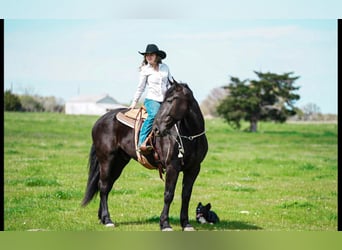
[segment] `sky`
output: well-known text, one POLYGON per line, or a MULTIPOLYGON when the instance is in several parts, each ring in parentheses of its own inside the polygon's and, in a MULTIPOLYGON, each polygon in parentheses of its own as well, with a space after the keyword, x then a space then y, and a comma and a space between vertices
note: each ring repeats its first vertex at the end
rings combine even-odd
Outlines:
MULTIPOLYGON (((230 76, 237 77, 241 80, 257 80, 254 71, 269 72, 280 74, 290 72, 301 77, 295 82, 300 88, 298 94, 302 97, 295 105, 299 107, 313 102, 325 113, 337 114, 337 19, 336 7, 342 7, 340 3, 332 5, 310 2, 311 10, 307 11, 301 1, 296 1, 297 8, 302 8, 305 14, 296 9, 289 17, 285 17, 286 7, 289 11, 292 0, 288 1, 287 5, 277 11, 270 12, 263 8, 254 16, 247 16, 244 10, 239 17, 237 4, 230 6, 224 0, 225 5, 213 15, 199 16, 209 10, 203 5, 191 5, 192 0, 183 5, 182 11, 174 13, 177 9, 174 4, 161 9, 152 3, 149 12, 143 11, 146 7, 136 1, 135 8, 121 7, 123 12, 114 17, 105 15, 111 11, 95 11, 88 13, 82 10, 71 16, 72 10, 60 13, 56 5, 49 3, 54 1, 31 1, 30 6, 24 0, 19 12, 11 2, 1 8, 7 12, 1 16, 5 18, 4 45, 4 88, 19 94, 27 93, 60 98, 66 101, 78 95, 91 95, 108 94, 121 103, 129 104, 137 87, 139 74, 138 69, 143 58, 137 51, 144 51, 147 44, 154 43, 168 54, 164 61, 169 67, 175 80, 188 83, 198 101, 203 101, 213 88, 229 85, 230 76), (34 5, 40 3, 40 9, 55 9, 51 17, 45 11, 38 12, 34 5), (196 13, 186 17, 184 8, 190 10, 194 6, 196 13), (269 17, 265 18, 262 13, 274 13, 269 17), (233 18, 227 18, 227 13, 233 14, 233 18)), ((260 7, 252 3, 251 7, 255 10, 260 7)), ((272 5, 272 1, 263 1, 272 5)), ((74 1, 80 6, 80 1, 74 1)))

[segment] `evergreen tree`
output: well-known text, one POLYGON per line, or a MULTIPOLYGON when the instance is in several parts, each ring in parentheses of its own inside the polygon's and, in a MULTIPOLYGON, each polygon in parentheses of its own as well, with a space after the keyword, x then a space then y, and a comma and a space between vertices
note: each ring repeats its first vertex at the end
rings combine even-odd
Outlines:
POLYGON ((22 110, 22 106, 19 97, 11 92, 11 90, 6 90, 4 93, 4 110, 7 111, 20 111, 22 110))
POLYGON ((267 121, 272 120, 278 122, 285 122, 288 117, 296 114, 297 109, 293 103, 301 97, 294 92, 300 88, 293 85, 294 83, 300 76, 292 76, 292 72, 283 74, 267 73, 253 71, 258 76, 259 80, 247 80, 241 81, 235 77, 231 77, 231 81, 229 85, 224 87, 229 90, 229 94, 226 98, 222 100, 217 109, 218 114, 224 118, 232 127, 239 129, 241 126, 241 120, 250 121, 250 132, 257 132, 257 125, 258 121, 267 121))

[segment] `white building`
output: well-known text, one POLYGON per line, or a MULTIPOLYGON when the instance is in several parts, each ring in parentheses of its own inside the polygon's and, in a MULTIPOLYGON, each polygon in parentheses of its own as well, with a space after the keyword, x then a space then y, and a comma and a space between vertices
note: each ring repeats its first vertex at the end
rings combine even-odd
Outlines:
POLYGON ((113 109, 125 107, 117 102, 114 98, 110 97, 107 93, 102 95, 96 96, 79 96, 72 98, 68 101, 66 102, 65 107, 65 114, 80 115, 101 115, 105 114, 108 110, 113 109))

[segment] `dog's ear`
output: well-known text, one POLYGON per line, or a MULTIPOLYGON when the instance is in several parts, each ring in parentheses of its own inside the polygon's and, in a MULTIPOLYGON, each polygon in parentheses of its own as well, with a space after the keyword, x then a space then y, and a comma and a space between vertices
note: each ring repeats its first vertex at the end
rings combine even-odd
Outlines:
POLYGON ((198 206, 202 206, 202 203, 200 202, 199 201, 198 206))
POLYGON ((209 202, 206 206, 209 211, 211 208, 211 204, 209 202))

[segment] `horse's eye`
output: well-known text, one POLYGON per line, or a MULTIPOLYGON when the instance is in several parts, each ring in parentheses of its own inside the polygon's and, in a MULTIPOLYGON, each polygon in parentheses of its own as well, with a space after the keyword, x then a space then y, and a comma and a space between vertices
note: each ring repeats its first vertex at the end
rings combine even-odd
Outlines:
POLYGON ((173 101, 173 98, 168 98, 166 101, 170 103, 173 101))

